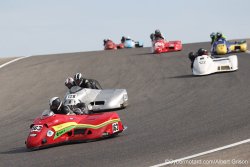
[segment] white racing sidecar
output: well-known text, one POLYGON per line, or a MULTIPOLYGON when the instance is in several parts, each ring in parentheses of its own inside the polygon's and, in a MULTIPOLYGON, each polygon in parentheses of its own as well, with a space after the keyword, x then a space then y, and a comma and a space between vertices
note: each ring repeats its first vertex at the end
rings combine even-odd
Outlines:
POLYGON ((236 55, 231 55, 227 57, 217 58, 212 57, 209 55, 204 55, 196 57, 193 63, 193 67, 192 69, 193 75, 206 75, 219 72, 229 72, 238 70, 238 60, 236 55))

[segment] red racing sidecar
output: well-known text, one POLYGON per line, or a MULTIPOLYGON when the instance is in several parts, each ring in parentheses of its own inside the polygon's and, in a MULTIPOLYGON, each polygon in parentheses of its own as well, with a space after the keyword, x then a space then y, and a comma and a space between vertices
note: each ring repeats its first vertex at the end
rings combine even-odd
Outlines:
POLYGON ((33 123, 30 127, 30 132, 25 142, 28 149, 34 150, 47 147, 61 144, 66 143, 70 143, 88 141, 100 139, 115 136, 120 133, 125 129, 120 119, 120 118, 116 112, 106 112, 84 115, 67 115, 55 114, 51 111, 44 111, 42 116, 36 118, 33 123))

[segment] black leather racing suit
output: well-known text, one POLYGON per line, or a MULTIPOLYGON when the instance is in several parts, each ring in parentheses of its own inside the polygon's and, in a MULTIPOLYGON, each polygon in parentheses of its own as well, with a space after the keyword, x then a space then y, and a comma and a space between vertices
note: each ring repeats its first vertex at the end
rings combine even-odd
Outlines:
POLYGON ((51 110, 56 114, 62 114, 66 115, 72 113, 72 112, 68 106, 64 106, 63 103, 60 108, 57 110, 51 110))
POLYGON ((98 89, 102 89, 102 88, 97 80, 91 79, 83 79, 83 81, 79 86, 83 88, 98 89))

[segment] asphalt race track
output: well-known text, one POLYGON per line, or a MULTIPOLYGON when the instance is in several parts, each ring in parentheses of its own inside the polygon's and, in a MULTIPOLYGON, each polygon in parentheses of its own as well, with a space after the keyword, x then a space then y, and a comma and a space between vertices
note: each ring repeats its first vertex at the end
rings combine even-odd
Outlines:
POLYGON ((201 47, 209 49, 209 43, 185 44, 183 51, 158 55, 150 54, 150 48, 126 49, 114 51, 102 51, 35 56, 20 60, 0 69, 1 86, 0 107, 0 130, 1 134, 0 151, 0 166, 42 166, 46 167, 57 166, 91 167, 106 166, 126 167, 131 166, 148 166, 162 163, 167 159, 176 159, 212 149, 250 138, 250 114, 249 110, 250 106, 250 53, 238 53, 239 70, 231 73, 224 73, 200 77, 191 76, 190 62, 187 56, 190 51, 195 51, 201 47), (127 130, 115 138, 94 142, 66 145, 35 151, 27 151, 24 143, 29 131, 29 126, 35 117, 40 115, 44 109, 48 109, 48 99, 54 96, 63 97, 66 90, 64 82, 67 76, 72 76, 77 72, 81 72, 88 78, 98 79, 103 88, 126 88, 129 96, 129 107, 125 110, 118 111, 123 123, 128 126, 127 130))

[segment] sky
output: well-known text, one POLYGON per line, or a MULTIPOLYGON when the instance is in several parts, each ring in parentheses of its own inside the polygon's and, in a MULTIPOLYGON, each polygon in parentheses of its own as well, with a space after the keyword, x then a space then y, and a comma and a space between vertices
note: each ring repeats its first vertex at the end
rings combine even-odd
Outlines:
POLYGON ((209 33, 220 31, 229 39, 242 39, 250 37, 250 9, 250 0, 243 0, 239 1, 231 0, 137 0, 127 0, 125 1, 113 0, 44 0, 40 1, 30 0, 0 0, 0 57, 9 57, 39 55, 103 50, 103 39, 108 38, 112 39, 114 42, 119 43, 122 36, 129 36, 135 40, 143 41, 145 46, 151 46, 149 35, 156 29, 160 29, 167 40, 180 40, 184 43, 202 42, 210 40, 209 33))

